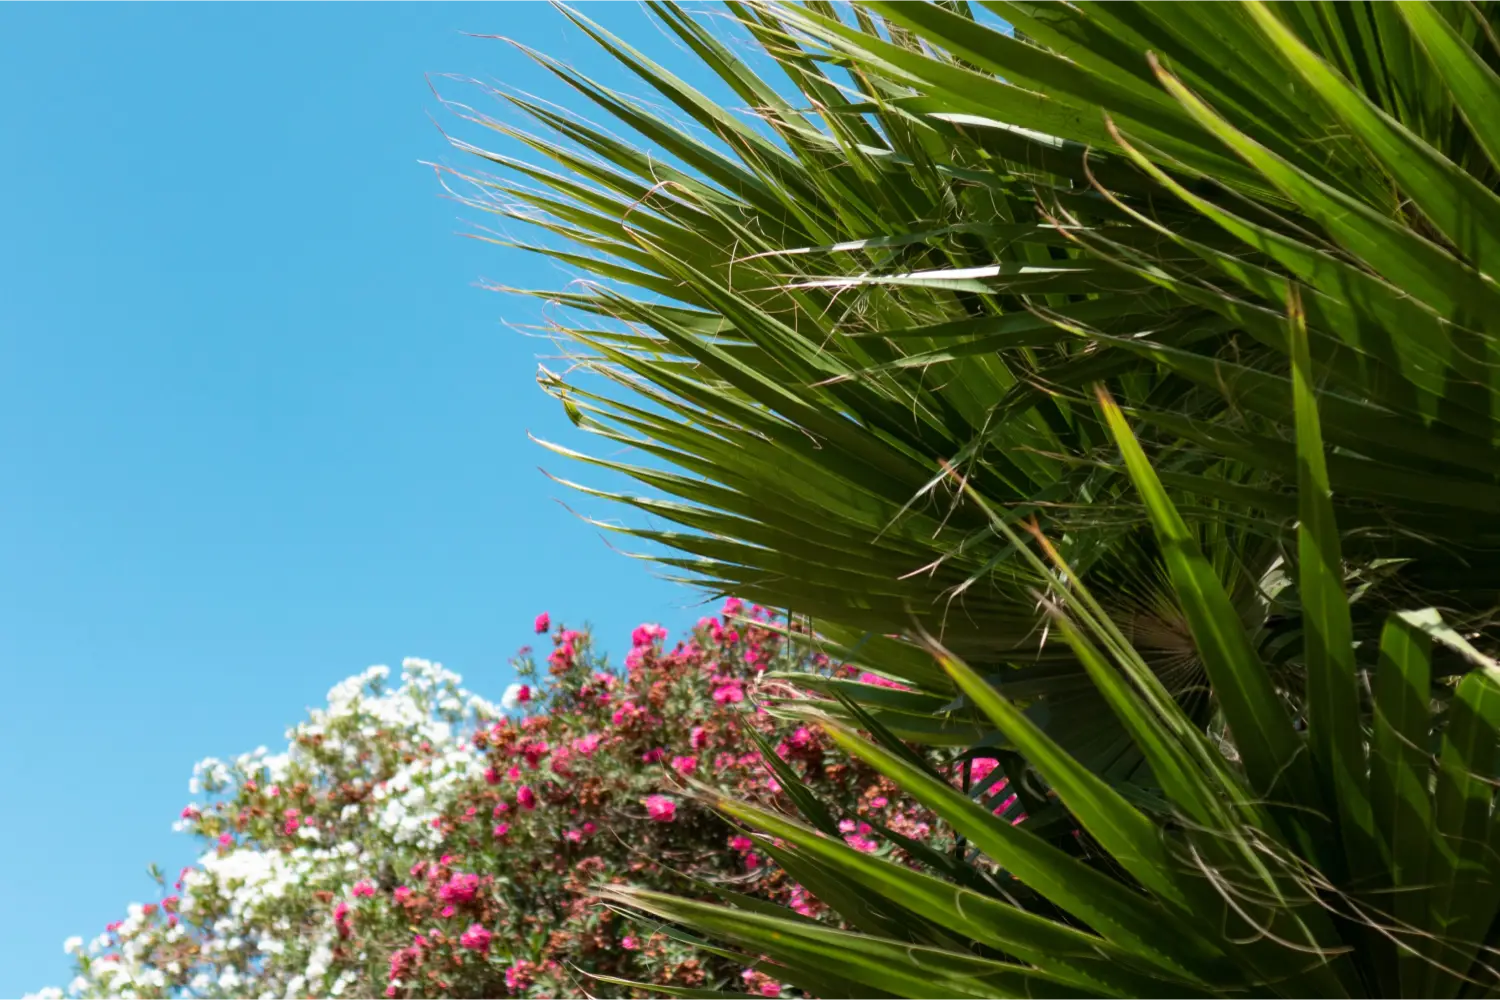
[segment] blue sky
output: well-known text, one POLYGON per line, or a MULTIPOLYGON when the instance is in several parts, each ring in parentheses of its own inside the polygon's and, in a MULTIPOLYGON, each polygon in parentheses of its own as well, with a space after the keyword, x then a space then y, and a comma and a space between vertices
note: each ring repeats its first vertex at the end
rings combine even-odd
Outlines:
MULTIPOLYGON (((679 627, 697 617, 695 594, 656 579, 556 502, 568 498, 537 466, 579 475, 527 440, 527 431, 579 443, 533 379, 539 344, 505 327, 538 319, 536 306, 478 289, 477 281, 558 287, 568 278, 549 263, 456 236, 484 217, 445 198, 425 159, 456 163, 432 119, 475 139, 434 100, 424 73, 490 78, 561 101, 563 91, 502 42, 461 33, 510 34, 636 92, 546 5, 0 5, 0 500, 0 640, 6 708, 0 731, 0 996, 67 982, 64 937, 96 934, 132 900, 148 899, 147 861, 172 869, 195 855, 190 840, 170 832, 195 760, 269 745, 340 677, 412 654, 441 660, 492 697, 508 682, 507 659, 541 609, 574 624, 588 617, 613 649, 644 619, 679 627)), ((673 55, 639 6, 587 7, 590 14, 667 61, 673 55)), ((444 79, 444 94, 483 104, 482 93, 444 79)))

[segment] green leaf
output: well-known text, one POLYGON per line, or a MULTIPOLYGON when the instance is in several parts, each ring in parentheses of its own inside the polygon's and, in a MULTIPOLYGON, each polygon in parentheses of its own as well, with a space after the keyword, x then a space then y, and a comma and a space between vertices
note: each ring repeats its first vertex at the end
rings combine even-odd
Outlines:
MULTIPOLYGON (((1374 687, 1374 713, 1372 723, 1370 785, 1374 815, 1385 841, 1391 897, 1384 907, 1391 915, 1394 925, 1416 930, 1427 926, 1430 854, 1438 838, 1429 788, 1428 738, 1431 691, 1431 641, 1425 632, 1394 615, 1384 623, 1374 687)), ((1401 994, 1415 997, 1427 986, 1431 948, 1424 936, 1415 933, 1398 937, 1405 946, 1397 950, 1401 994)))
MULTIPOLYGON (((1100 388, 1099 406, 1122 454, 1128 472, 1147 507, 1178 598, 1189 621, 1196 646, 1245 763, 1246 772, 1257 792, 1271 802, 1311 805, 1318 802, 1303 744, 1296 734, 1220 580, 1203 555, 1192 532, 1182 520, 1113 399, 1100 388)), ((1283 821, 1306 837, 1301 819, 1287 816, 1283 821)))
POLYGON ((1368 880, 1379 860, 1375 847, 1353 653, 1353 634, 1347 595, 1343 586, 1344 566, 1332 502, 1305 325, 1299 296, 1294 287, 1288 305, 1288 330, 1292 368, 1293 404, 1297 436, 1299 514, 1298 535, 1299 596, 1303 607, 1304 653, 1307 675, 1307 728, 1324 798, 1337 802, 1340 831, 1351 876, 1360 881, 1368 880))
POLYGON ((1101 936, 1171 976, 1185 982, 1213 983, 1229 973, 1216 949, 1155 904, 1027 832, 997 818, 968 797, 837 724, 825 723, 824 729, 839 745, 894 781, 910 795, 943 817, 954 829, 1017 878, 1055 904, 1084 921, 1101 936))

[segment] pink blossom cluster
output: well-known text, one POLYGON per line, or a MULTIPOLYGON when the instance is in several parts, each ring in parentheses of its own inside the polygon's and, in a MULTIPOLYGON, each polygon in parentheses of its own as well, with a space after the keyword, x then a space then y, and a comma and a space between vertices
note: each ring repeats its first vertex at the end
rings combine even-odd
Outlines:
MULTIPOLYGON (((215 937, 240 882, 208 877, 211 870, 239 871, 250 857, 270 872, 294 858, 327 857, 305 875, 268 877, 286 897, 265 911, 310 940, 238 965, 236 975, 257 977, 233 993, 324 996, 340 981, 343 995, 554 996, 575 991, 576 969, 690 990, 721 989, 744 973, 743 988, 754 995, 780 996, 782 984, 759 970, 744 970, 598 905, 591 893, 600 882, 635 883, 674 892, 682 889, 678 868, 837 927, 838 917, 773 861, 757 836, 730 825, 695 799, 691 788, 700 781, 776 809, 794 811, 771 766, 745 732, 753 729, 793 773, 846 817, 838 833, 853 848, 904 862, 900 847, 881 828, 947 850, 949 836, 923 808, 899 797, 889 782, 841 754, 817 727, 783 723, 755 707, 772 663, 898 688, 894 681, 789 650, 773 613, 730 597, 717 614, 676 640, 656 622, 635 628, 621 672, 594 653, 589 635, 562 627, 544 612, 532 624, 553 648, 516 660, 518 679, 498 712, 441 715, 440 704, 466 704, 467 697, 433 665, 409 668, 420 696, 370 712, 382 694, 330 697, 330 710, 296 730, 291 749, 298 763, 229 775, 219 800, 192 803, 178 818, 212 847, 208 860, 184 872, 138 932, 131 922, 112 924, 108 964, 148 953, 176 963, 163 994, 201 993, 191 977, 228 968, 215 937), (420 706, 435 722, 404 722, 420 706), (135 933, 155 934, 148 946, 131 944, 135 933), (320 939, 327 955, 309 963, 320 939), (364 956, 384 956, 372 972, 364 956)), ((248 925, 236 931, 245 942, 276 936, 248 925)), ((996 764, 974 761, 968 779, 981 782, 996 764)))

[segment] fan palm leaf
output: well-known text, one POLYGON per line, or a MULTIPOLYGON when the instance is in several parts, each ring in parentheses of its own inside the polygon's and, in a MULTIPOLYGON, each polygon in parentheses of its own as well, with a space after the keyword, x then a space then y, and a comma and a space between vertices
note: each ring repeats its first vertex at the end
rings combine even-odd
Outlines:
POLYGON ((934 642, 932 648, 955 684, 1034 766, 1091 848, 1069 851, 1027 823, 1012 825, 935 775, 877 730, 865 737, 808 703, 799 712, 969 837, 999 879, 966 885, 855 849, 787 816, 701 788, 703 798, 762 837, 782 861, 814 871, 825 900, 848 919, 843 899, 857 899, 866 918, 851 932, 832 932, 768 915, 744 919, 736 908, 612 886, 602 892, 624 905, 702 930, 757 954, 794 984, 806 969, 844 996, 869 985, 908 996, 1072 994, 1106 996, 1483 996, 1500 987, 1500 863, 1494 778, 1500 729, 1500 664, 1478 652, 1429 609, 1392 614, 1384 624, 1373 674, 1373 715, 1365 720, 1336 518, 1330 493, 1306 330, 1293 298, 1289 330, 1301 517, 1296 531, 1306 627, 1307 710, 1301 725, 1271 684, 1243 623, 1115 402, 1101 387, 1099 406, 1161 544, 1174 591, 1241 753, 1233 763, 1186 713, 1096 598, 1039 530, 1032 544, 1004 529, 1034 570, 1049 577, 1049 606, 1060 631, 1151 771, 1162 797, 1153 803, 1131 798, 1061 747, 1012 700, 934 642), (1466 662, 1445 716, 1433 716, 1435 662, 1442 653, 1466 662), (890 957, 904 949, 903 976, 888 975, 890 957))
MULTIPOLYGON (((588 276, 581 288, 531 291, 566 308, 555 326, 570 368, 539 379, 611 458, 548 443, 558 454, 637 480, 641 492, 579 488, 649 515, 650 526, 605 525, 652 544, 670 574, 811 616, 830 651, 877 667, 942 702, 943 709, 879 703, 870 684, 845 692, 901 737, 948 745, 1007 742, 911 641, 925 631, 997 685, 1025 692, 1031 716, 1100 774, 1143 777, 1138 748, 1115 727, 1074 648, 1057 640, 1035 598, 1044 581, 1005 532, 1034 517, 1071 567, 1127 622, 1143 656, 1200 724, 1225 698, 1166 583, 1171 561, 1093 403, 1091 386, 1104 382, 1137 428, 1190 539, 1251 636, 1239 662, 1264 661, 1271 683, 1315 714, 1327 693, 1310 680, 1299 550, 1288 531, 1303 516, 1284 307, 1296 286, 1308 339, 1306 391, 1318 405, 1343 562, 1328 572, 1360 587, 1349 626, 1368 662, 1391 609, 1436 605, 1466 634, 1486 631, 1500 590, 1500 468, 1495 266, 1500 161, 1489 129, 1500 88, 1491 4, 868 3, 727 4, 715 29, 672 3, 649 8, 696 61, 692 74, 746 105, 738 112, 574 11, 564 14, 654 94, 655 105, 632 99, 541 53, 526 52, 631 139, 521 95, 502 95, 524 126, 465 112, 525 151, 524 158, 465 146, 500 170, 472 177, 475 203, 542 234, 513 242, 588 276)), ((1264 754, 1231 726, 1235 753, 1264 754)))

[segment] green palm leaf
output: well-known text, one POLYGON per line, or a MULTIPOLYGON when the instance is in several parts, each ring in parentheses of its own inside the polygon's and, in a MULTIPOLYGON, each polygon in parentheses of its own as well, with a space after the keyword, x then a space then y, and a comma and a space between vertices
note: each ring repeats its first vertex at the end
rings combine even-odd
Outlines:
MULTIPOLYGON (((1233 767, 1165 692, 1088 589, 1039 533, 1043 552, 1057 564, 1049 582, 1060 629, 1160 780, 1164 806, 1142 810, 1060 747, 997 689, 952 656, 939 655, 955 683, 1036 768, 1110 865, 1070 857, 1027 826, 1013 827, 903 754, 863 738, 807 705, 800 713, 939 815, 1010 876, 1083 925, 1080 929, 1005 900, 856 851, 764 808, 709 794, 716 808, 782 844, 775 855, 859 927, 864 912, 880 913, 876 936, 820 937, 843 969, 863 968, 870 977, 890 972, 879 952, 903 933, 911 938, 909 968, 932 976, 924 984, 892 977, 902 995, 926 996, 939 981, 964 996, 975 986, 962 955, 998 953, 1035 972, 1026 989, 1069 985, 1104 995, 1455 996, 1467 988, 1500 989, 1488 942, 1500 903, 1500 857, 1491 848, 1500 829, 1494 806, 1500 708, 1495 666, 1428 612, 1392 616, 1386 625, 1375 689, 1377 705, 1366 755, 1345 591, 1318 554, 1305 552, 1303 589, 1328 592, 1304 603, 1304 619, 1316 642, 1305 731, 1288 730, 1288 767, 1311 760, 1302 801, 1276 801, 1279 775, 1264 785, 1247 758, 1233 767), (1463 649, 1473 668, 1459 683, 1447 718, 1431 717, 1430 635, 1463 649), (923 929, 934 925, 960 940, 932 942, 923 929), (1441 747, 1435 758, 1423 749, 1436 737, 1441 747), (1118 964, 1113 976, 1095 958, 1118 964)), ((1133 481, 1146 497, 1213 685, 1233 688, 1219 699, 1245 728, 1278 717, 1280 695, 1260 681, 1267 667, 1227 637, 1243 627, 1221 592, 1199 584, 1201 554, 1185 544, 1172 552, 1182 522, 1115 405, 1102 393, 1099 406, 1118 439, 1133 481)), ((761 951, 796 973, 815 953, 766 919, 740 926, 737 911, 612 890, 613 899, 761 951)), ((1297 406, 1298 453, 1303 469, 1305 550, 1337 537, 1323 474, 1319 414, 1306 393, 1297 406)), ((1296 364, 1307 365, 1294 302, 1290 336, 1296 364)), ((998 973, 984 981, 1001 996, 1017 987, 998 973)))
MULTIPOLYGON (((771 956, 815 991, 971 995, 1060 990, 1163 993, 1476 996, 1494 990, 1496 712, 1492 609, 1500 605, 1500 303, 1495 278, 1500 185, 1498 12, 1492 3, 1017 3, 727 4, 722 31, 672 3, 650 8, 699 68, 669 71, 574 11, 569 19, 653 93, 648 105, 543 55, 529 53, 614 125, 611 131, 518 96, 510 104, 521 125, 477 119, 523 155, 480 153, 505 176, 477 180, 475 205, 538 227, 524 246, 590 275, 587 288, 555 294, 569 371, 541 381, 610 458, 554 443, 555 454, 633 479, 641 493, 577 486, 603 502, 631 505, 668 526, 617 525, 678 576, 806 614, 830 653, 914 688, 806 681, 817 699, 770 706, 822 720, 837 741, 944 816, 991 864, 1029 888, 1056 932, 1090 935, 1129 975, 1049 955, 961 911, 985 880, 954 878, 956 860, 930 858, 916 881, 782 825, 778 857, 838 900, 868 936, 785 930, 775 917, 622 894, 616 898, 771 956), (1045 779, 1052 816, 1017 829, 938 777, 904 741, 936 749, 986 747, 1045 779), (713 101, 697 81, 714 80, 750 107, 744 114, 713 101), (1087 847, 1067 851, 1048 837, 1075 822, 1087 847)), ((786 819, 720 803, 767 832, 786 819)))

